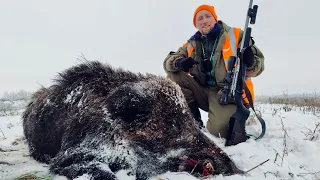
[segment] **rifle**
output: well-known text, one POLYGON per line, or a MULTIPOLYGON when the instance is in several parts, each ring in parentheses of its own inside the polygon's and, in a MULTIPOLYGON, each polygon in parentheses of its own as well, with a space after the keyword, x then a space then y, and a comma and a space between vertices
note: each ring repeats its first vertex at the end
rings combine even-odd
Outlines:
POLYGON ((245 141, 249 138, 245 131, 245 124, 250 114, 250 110, 244 105, 242 95, 244 89, 246 91, 246 95, 249 100, 249 104, 252 109, 260 122, 262 127, 262 132, 257 139, 263 138, 266 129, 264 120, 259 116, 257 114, 254 109, 250 92, 246 86, 244 80, 246 75, 246 71, 247 65, 243 61, 243 54, 246 50, 246 48, 250 48, 251 31, 252 31, 251 27, 248 27, 250 19, 250 24, 255 24, 258 7, 257 5, 254 5, 252 9, 253 0, 250 0, 248 10, 246 15, 246 19, 244 31, 241 44, 240 51, 237 53, 237 57, 231 55, 228 62, 228 67, 225 86, 222 90, 222 95, 220 101, 221 104, 229 104, 230 102, 235 103, 236 107, 236 112, 230 117, 228 131, 226 139, 226 146, 235 145, 245 141))

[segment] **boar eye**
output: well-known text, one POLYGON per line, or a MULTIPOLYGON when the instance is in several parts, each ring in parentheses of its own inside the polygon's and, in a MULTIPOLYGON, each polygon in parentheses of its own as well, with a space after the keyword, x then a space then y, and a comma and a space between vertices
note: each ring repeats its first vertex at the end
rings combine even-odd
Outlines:
POLYGON ((111 118, 120 118, 125 121, 129 122, 138 121, 145 121, 147 120, 150 113, 150 108, 151 104, 150 103, 151 99, 144 95, 137 92, 133 89, 130 87, 126 86, 120 88, 114 92, 108 97, 107 101, 110 101, 106 104, 108 104, 108 109, 110 113, 113 117, 111 118))

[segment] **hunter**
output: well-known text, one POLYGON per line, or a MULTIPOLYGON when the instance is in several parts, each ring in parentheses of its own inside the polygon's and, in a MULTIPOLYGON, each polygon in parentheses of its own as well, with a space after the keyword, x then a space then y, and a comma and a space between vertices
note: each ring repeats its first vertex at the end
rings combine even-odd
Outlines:
MULTIPOLYGON (((241 43, 243 31, 239 28, 229 26, 222 21, 218 19, 214 7, 210 5, 203 4, 196 9, 193 16, 193 25, 196 27, 197 31, 188 41, 175 52, 171 51, 165 59, 163 65, 168 77, 180 86, 190 109, 196 121, 200 127, 204 127, 199 108, 208 112, 208 120, 206 126, 210 133, 218 137, 226 137, 228 129, 229 118, 236 110, 235 104, 222 105, 219 102, 221 95, 221 90, 224 86, 226 75, 227 63, 229 56, 237 54, 239 50, 241 43)), ((247 64, 245 84, 250 91, 252 98, 254 102, 254 90, 251 78, 260 75, 264 70, 264 56, 255 44, 251 36, 250 43, 250 48, 246 49, 243 54, 243 61, 247 64)), ((248 104, 248 100, 243 93, 244 104, 248 104)))

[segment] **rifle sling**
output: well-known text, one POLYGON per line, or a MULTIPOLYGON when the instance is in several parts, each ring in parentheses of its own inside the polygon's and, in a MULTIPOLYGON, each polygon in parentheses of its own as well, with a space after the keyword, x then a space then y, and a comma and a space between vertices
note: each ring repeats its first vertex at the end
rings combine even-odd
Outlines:
POLYGON ((244 84, 243 82, 244 86, 244 90, 247 98, 249 102, 250 107, 251 107, 259 121, 261 125, 262 129, 262 131, 260 135, 258 136, 260 137, 256 137, 256 140, 262 138, 264 135, 266 130, 266 126, 265 122, 262 118, 262 117, 257 114, 254 108, 252 97, 252 96, 245 82, 244 84))

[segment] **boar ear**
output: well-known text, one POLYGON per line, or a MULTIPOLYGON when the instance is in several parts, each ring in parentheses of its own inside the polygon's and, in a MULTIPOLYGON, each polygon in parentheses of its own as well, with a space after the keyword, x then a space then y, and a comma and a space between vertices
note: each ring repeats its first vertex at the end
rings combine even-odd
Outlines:
POLYGON ((129 122, 136 121, 145 121, 148 117, 150 114, 151 107, 150 98, 147 98, 147 96, 139 92, 133 88, 129 86, 125 86, 119 88, 110 94, 110 95, 107 99, 107 103, 108 109, 111 114, 113 119, 121 118, 125 121, 129 122))

